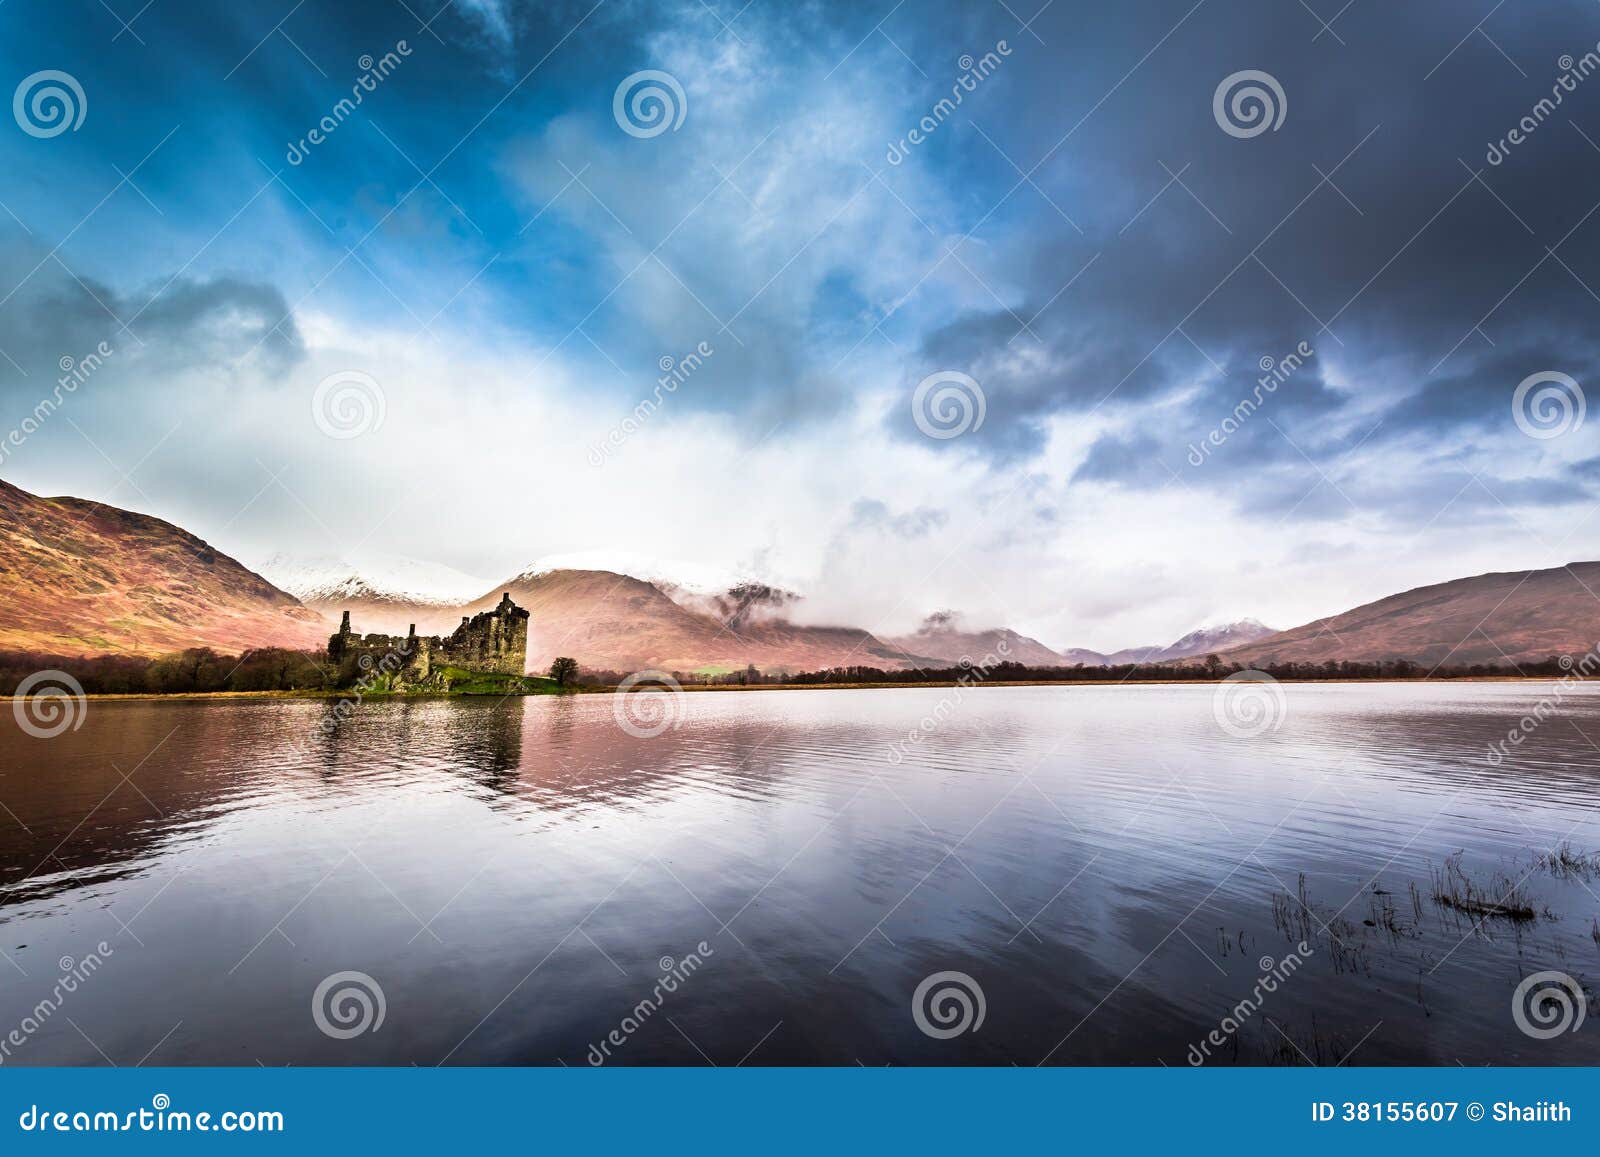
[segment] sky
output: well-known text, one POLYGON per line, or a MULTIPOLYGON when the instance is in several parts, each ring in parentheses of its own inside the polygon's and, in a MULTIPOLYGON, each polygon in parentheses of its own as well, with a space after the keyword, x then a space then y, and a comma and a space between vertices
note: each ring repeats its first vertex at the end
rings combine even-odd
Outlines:
POLYGON ((858 2, 289 0, 217 6, 158 0, 9 0, 0 7, 0 78, 15 97, 0 145, 0 477, 35 493, 83 496, 167 518, 253 566, 274 555, 405 555, 497 580, 553 553, 622 551, 752 574, 804 592, 801 616, 898 634, 944 608, 1063 646, 1117 647, 1169 641, 1199 624, 1251 615, 1283 628, 1430 581, 1600 557, 1600 414, 1583 421, 1600 345, 1600 74, 1600 5, 1590 0, 1416 0, 1400 9, 1368 0, 858 2))

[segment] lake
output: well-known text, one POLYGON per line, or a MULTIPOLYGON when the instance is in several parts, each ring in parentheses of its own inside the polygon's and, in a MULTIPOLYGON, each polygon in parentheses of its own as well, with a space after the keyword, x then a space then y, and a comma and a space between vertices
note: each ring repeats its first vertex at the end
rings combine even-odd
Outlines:
POLYGON ((691 693, 648 703, 667 730, 618 723, 612 696, 367 702, 338 722, 330 701, 90 701, 77 730, 37 739, 0 711, 0 1059, 6 1064, 440 1065, 1034 1064, 1600 1064, 1600 864, 1578 853, 1600 849, 1600 693, 1548 684, 1285 684, 1254 704, 1225 703, 1217 686, 1004 687, 691 693), (1514 1016, 1519 982, 1557 972, 1580 990, 1566 1009, 1538 998, 1514 1016), (1544 700, 1554 704, 1503 757, 1487 753, 1544 700))

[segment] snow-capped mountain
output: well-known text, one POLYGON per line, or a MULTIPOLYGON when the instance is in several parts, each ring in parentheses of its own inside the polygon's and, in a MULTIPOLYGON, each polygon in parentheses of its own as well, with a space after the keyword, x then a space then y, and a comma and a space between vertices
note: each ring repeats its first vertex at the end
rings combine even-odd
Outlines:
POLYGON ((676 590, 702 595, 721 594, 750 580, 746 577, 711 565, 656 558, 635 552, 616 550, 589 550, 548 555, 540 558, 518 575, 518 579, 531 579, 558 571, 602 571, 628 576, 653 585, 670 595, 676 590))
POLYGON ((528 581, 561 572, 609 572, 649 583, 679 606, 698 613, 711 615, 734 630, 760 622, 781 622, 802 598, 789 584, 777 585, 765 578, 705 564, 659 558, 623 550, 595 550, 543 556, 512 581, 528 581))
POLYGON ((898 637, 885 637, 884 641, 911 656, 954 664, 964 659, 972 663, 992 664, 1002 660, 1042 667, 1061 666, 1064 657, 1038 641, 1006 628, 967 629, 958 613, 947 610, 928 615, 915 634, 898 637))
POLYGON ((1176 659, 1222 651, 1257 641, 1279 632, 1256 619, 1247 617, 1236 621, 1197 628, 1187 634, 1165 649, 1162 655, 1162 659, 1176 659))
POLYGON ((491 582, 442 565, 401 556, 363 555, 357 563, 330 556, 301 558, 278 553, 257 568, 262 575, 309 606, 323 606, 342 603, 383 603, 419 607, 456 607, 485 594, 491 582))
POLYGON ((1279 632, 1252 618, 1246 618, 1235 621, 1200 627, 1186 634, 1172 644, 1130 648, 1107 655, 1106 663, 1112 665, 1127 663, 1154 663, 1206 655, 1255 642, 1279 632))

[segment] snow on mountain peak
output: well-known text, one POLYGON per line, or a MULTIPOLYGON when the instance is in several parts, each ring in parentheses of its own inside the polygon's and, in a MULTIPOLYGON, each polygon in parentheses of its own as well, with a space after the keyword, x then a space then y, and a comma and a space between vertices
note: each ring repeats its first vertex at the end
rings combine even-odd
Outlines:
POLYGON ((371 600, 432 606, 457 606, 474 600, 488 590, 492 583, 444 565, 406 557, 374 554, 362 556, 357 564, 334 556, 301 557, 277 553, 256 569, 279 588, 308 603, 371 600))
POLYGON ((526 580, 559 570, 603 571, 625 575, 657 586, 670 596, 675 593, 700 596, 718 596, 748 584, 765 584, 763 579, 710 565, 670 559, 663 559, 625 550, 590 550, 547 555, 538 559, 518 577, 526 580))
POLYGON ((1278 632, 1253 618, 1245 618, 1198 627, 1161 651, 1161 658, 1182 658, 1216 649, 1224 649, 1249 643, 1278 632))
POLYGON ((1211 633, 1233 630, 1249 631, 1254 630, 1276 633, 1276 629, 1269 627, 1254 617, 1245 617, 1234 619, 1216 617, 1206 619, 1196 627, 1194 633, 1204 632, 1211 633))

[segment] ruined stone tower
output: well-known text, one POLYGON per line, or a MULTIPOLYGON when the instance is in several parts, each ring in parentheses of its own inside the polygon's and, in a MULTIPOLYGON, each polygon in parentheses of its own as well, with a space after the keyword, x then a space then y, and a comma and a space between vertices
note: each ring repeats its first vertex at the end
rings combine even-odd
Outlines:
POLYGON ((471 617, 463 616, 460 626, 448 637, 418 637, 414 623, 405 637, 371 634, 360 637, 352 632, 349 611, 343 613, 339 632, 329 638, 328 653, 332 662, 364 672, 381 671, 398 688, 448 688, 453 672, 523 676, 526 664, 529 612, 515 605, 506 591, 496 608, 471 617))
POLYGON ((522 675, 525 671, 529 612, 516 606, 506 591, 496 609, 464 619, 455 632, 442 643, 442 658, 434 660, 476 672, 522 675))

